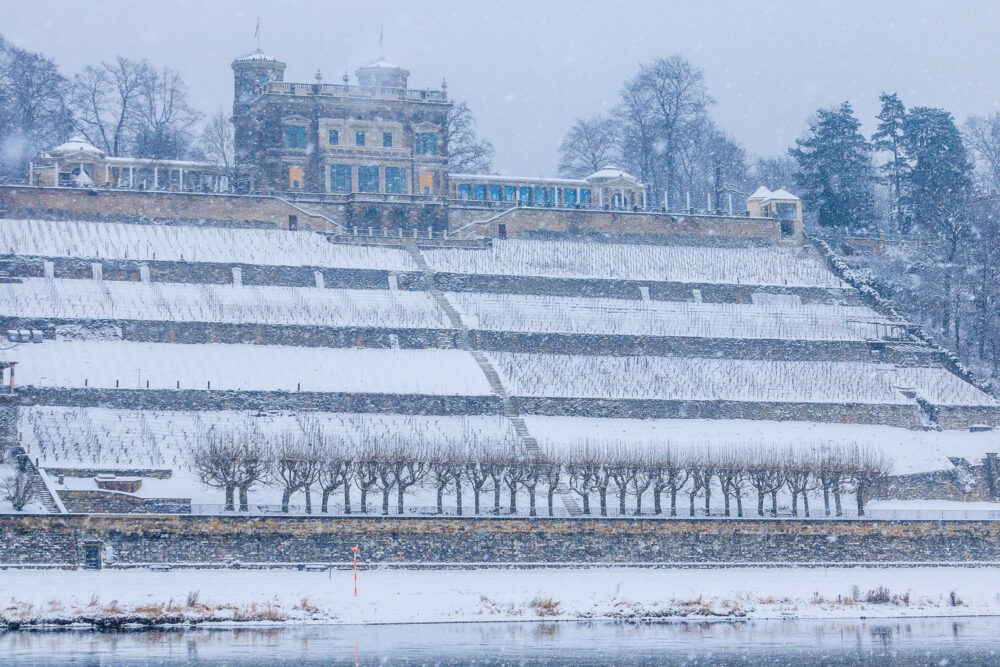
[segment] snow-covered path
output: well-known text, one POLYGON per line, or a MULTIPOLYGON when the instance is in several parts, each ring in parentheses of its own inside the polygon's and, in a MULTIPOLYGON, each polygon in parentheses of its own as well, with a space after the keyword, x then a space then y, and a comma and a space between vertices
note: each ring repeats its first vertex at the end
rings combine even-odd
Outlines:
POLYGON ((775 618, 896 617, 1000 614, 1000 567, 826 568, 763 568, 688 569, 590 568, 577 569, 363 570, 358 573, 358 596, 353 595, 353 573, 348 569, 320 573, 289 570, 178 570, 155 572, 144 569, 91 571, 0 570, 0 613, 6 620, 134 615, 182 617, 191 620, 259 620, 358 624, 381 623, 668 617, 720 618, 731 617, 775 618))

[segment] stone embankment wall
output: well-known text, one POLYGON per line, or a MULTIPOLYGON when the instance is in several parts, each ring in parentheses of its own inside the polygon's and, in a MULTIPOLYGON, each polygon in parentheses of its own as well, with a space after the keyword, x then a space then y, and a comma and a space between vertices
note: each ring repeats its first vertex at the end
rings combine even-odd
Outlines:
POLYGON ((945 562, 1000 561, 1000 522, 743 520, 523 519, 483 518, 447 519, 434 518, 202 517, 188 515, 162 516, 2 515, 0 521, 0 564, 81 564, 85 540, 97 540, 112 547, 117 563, 257 563, 350 562, 352 546, 358 546, 360 562, 370 564, 405 562, 478 563, 688 563, 945 562))
POLYGON ((185 514, 191 512, 191 502, 189 498, 158 498, 150 499, 140 498, 129 494, 107 491, 83 490, 61 490, 57 488, 58 494, 68 512, 77 513, 112 513, 135 514, 161 514, 172 513, 185 514))
POLYGON ((492 396, 443 396, 408 394, 385 394, 306 392, 201 390, 195 389, 165 390, 150 389, 40 388, 28 386, 18 389, 15 398, 19 405, 98 407, 124 409, 176 410, 309 410, 356 413, 372 413, 450 415, 498 415, 502 409, 499 398, 492 396))

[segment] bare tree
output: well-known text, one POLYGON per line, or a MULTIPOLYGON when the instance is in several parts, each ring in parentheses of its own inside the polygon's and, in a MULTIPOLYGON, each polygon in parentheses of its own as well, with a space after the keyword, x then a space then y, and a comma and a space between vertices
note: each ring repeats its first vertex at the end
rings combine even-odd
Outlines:
POLYGON ((735 497, 737 504, 737 516, 743 517, 742 498, 742 487, 746 472, 746 458, 742 453, 734 450, 730 450, 720 454, 716 474, 723 495, 725 516, 731 516, 731 497, 735 497))
POLYGON ((226 177, 230 188, 235 188, 240 181, 240 173, 245 169, 238 162, 238 157, 235 148, 235 135, 231 115, 220 109, 207 120, 197 144, 197 150, 200 158, 212 165, 226 177))
POLYGON ((825 516, 831 516, 830 499, 831 492, 834 498, 836 516, 842 516, 841 491, 843 487, 846 462, 841 451, 827 450, 818 459, 814 476, 817 486, 823 493, 825 516))
POLYGON ((239 495, 239 508, 241 512, 249 512, 248 492, 254 485, 266 480, 270 465, 270 449, 260 432, 256 429, 249 429, 239 434, 237 464, 235 474, 236 485, 239 495))
POLYGON ((504 485, 510 459, 505 455, 498 452, 488 458, 486 462, 487 463, 486 472, 489 478, 494 495, 494 502, 493 513, 499 516, 502 489, 504 485))
POLYGON ((567 132, 559 147, 560 157, 559 172, 564 176, 574 178, 587 176, 620 159, 620 125, 610 116, 600 115, 589 119, 577 119, 567 132))
POLYGON ((590 514, 590 493, 595 490, 595 483, 603 463, 600 454, 591 446, 584 446, 582 449, 568 453, 565 458, 565 466, 570 488, 582 498, 582 512, 585 516, 590 514))
POLYGON ((690 516, 695 516, 695 498, 698 493, 704 492, 706 516, 710 514, 710 508, 712 481, 716 473, 716 462, 713 456, 704 455, 698 459, 689 459, 688 468, 692 485, 687 492, 690 500, 690 516))
MULTIPOLYGON (((443 514, 443 498, 447 489, 455 485, 456 481, 456 474, 460 475, 464 470, 464 462, 455 449, 447 446, 433 448, 430 454, 428 463, 430 472, 433 478, 433 484, 436 491, 436 505, 438 515, 443 514)), ((456 498, 461 498, 460 480, 456 498)))
POLYGON ((344 514, 350 514, 350 497, 349 493, 350 481, 353 469, 353 460, 345 442, 337 438, 331 438, 321 431, 316 431, 313 436, 314 441, 322 454, 322 462, 317 473, 317 483, 321 492, 321 513, 328 513, 329 499, 333 492, 342 487, 344 491, 344 514))
POLYGON ((137 156, 158 159, 178 159, 186 154, 193 139, 193 129, 201 115, 190 107, 187 100, 187 87, 179 73, 165 67, 158 72, 154 71, 141 90, 134 119, 135 152, 137 156))
POLYGON ((785 482, 791 494, 792 505, 791 510, 792 516, 798 516, 798 498, 802 496, 804 516, 809 517, 808 490, 811 486, 814 462, 807 456, 789 450, 784 456, 785 464, 783 470, 785 482))
POLYGON ((139 115, 142 95, 154 85, 157 75, 147 61, 135 61, 119 56, 111 63, 104 63, 98 67, 88 66, 75 78, 73 96, 73 107, 76 113, 77 128, 89 141, 110 156, 121 156, 134 149, 135 129, 140 126, 139 115))
POLYGON ((474 495, 474 514, 479 516, 481 509, 480 500, 482 491, 486 483, 490 478, 491 465, 488 459, 489 454, 486 450, 480 449, 475 449, 473 454, 465 464, 464 469, 464 476, 468 479, 474 495))
POLYGON ((307 513, 311 513, 311 486, 316 483, 323 460, 323 455, 317 448, 298 437, 286 433, 278 439, 272 461, 271 475, 273 480, 282 487, 281 511, 288 513, 290 497, 299 490, 304 492, 307 513))
POLYGON ((381 454, 379 446, 371 438, 365 438, 354 464, 354 481, 360 492, 360 504, 361 514, 368 513, 367 502, 368 492, 379 483, 379 471, 381 467, 381 454))
POLYGON ((965 139, 972 149, 977 163, 985 175, 985 180, 989 188, 1000 191, 1000 112, 994 112, 988 115, 969 117, 965 125, 965 139))
POLYGON ((415 447, 411 444, 399 443, 385 454, 379 470, 379 478, 380 486, 383 492, 383 514, 388 514, 388 504, 389 490, 395 488, 397 492, 397 514, 401 517, 404 513, 404 494, 411 487, 420 483, 428 473, 429 467, 425 457, 427 453, 423 446, 415 447))
POLYGON ((548 516, 554 516, 554 496, 558 489, 561 479, 563 467, 560 459, 554 457, 550 454, 539 461, 540 473, 547 487, 547 504, 548 516))
POLYGON ((850 453, 847 467, 848 475, 856 501, 858 516, 864 516, 865 497, 871 487, 892 473, 892 465, 890 460, 872 450, 857 448, 850 453))
POLYGON ((456 173, 487 174, 493 170, 494 148, 490 142, 479 137, 476 130, 476 121, 465 101, 452 106, 448 114, 445 132, 445 139, 448 151, 449 172, 456 173))
POLYGON ((226 511, 234 511, 234 496, 239 480, 239 460, 242 454, 240 445, 231 433, 220 433, 213 430, 204 435, 191 449, 189 453, 193 470, 201 482, 208 487, 222 489, 224 493, 226 511))
POLYGON ((29 474, 23 470, 17 470, 14 474, 7 477, 3 483, 3 498, 12 504, 12 508, 18 512, 22 511, 26 505, 35 498, 35 491, 29 474))
POLYGON ((758 516, 764 516, 764 499, 767 495, 771 495, 772 503, 771 516, 777 516, 777 505, 776 494, 784 483, 784 479, 781 468, 781 464, 772 453, 761 450, 748 467, 748 475, 751 484, 757 493, 758 516))
POLYGON ((687 482, 689 477, 689 473, 683 461, 669 448, 654 454, 650 463, 653 474, 654 513, 661 514, 661 496, 665 491, 670 493, 670 516, 677 517, 677 495, 687 482))

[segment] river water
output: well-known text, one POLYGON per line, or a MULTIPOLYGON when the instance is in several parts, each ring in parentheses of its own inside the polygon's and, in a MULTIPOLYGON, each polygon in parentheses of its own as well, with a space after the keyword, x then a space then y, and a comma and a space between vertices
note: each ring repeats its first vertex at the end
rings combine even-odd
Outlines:
POLYGON ((0 634, 0 663, 23 665, 456 665, 762 665, 1000 665, 1000 618, 966 618, 962 619, 925 619, 713 622, 689 622, 638 624, 598 622, 572 623, 503 623, 355 626, 305 626, 277 628, 201 629, 112 633, 87 631, 19 631, 0 634))

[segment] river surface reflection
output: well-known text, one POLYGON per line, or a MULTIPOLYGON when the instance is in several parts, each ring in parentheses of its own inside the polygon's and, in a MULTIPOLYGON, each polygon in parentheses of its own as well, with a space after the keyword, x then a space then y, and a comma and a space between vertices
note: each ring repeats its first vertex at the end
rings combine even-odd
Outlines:
POLYGON ((945 619, 835 620, 629 624, 600 622, 448 624, 363 626, 306 626, 275 628, 205 629, 110 633, 86 631, 19 631, 0 634, 0 663, 23 665, 488 665, 810 665, 969 665, 1000 664, 1000 619, 988 618, 945 619))

